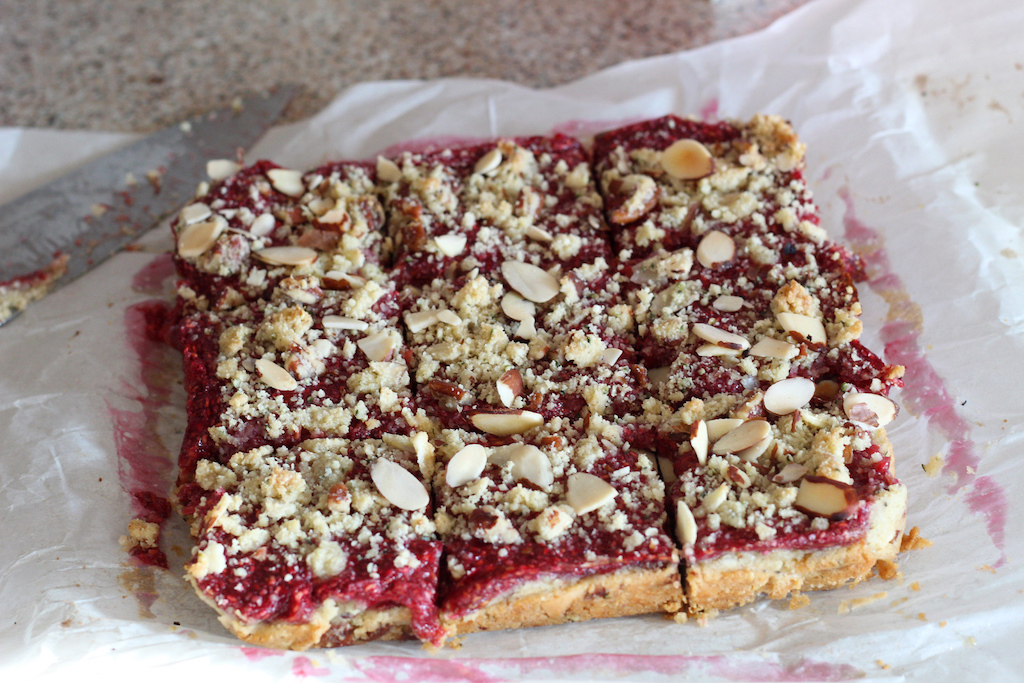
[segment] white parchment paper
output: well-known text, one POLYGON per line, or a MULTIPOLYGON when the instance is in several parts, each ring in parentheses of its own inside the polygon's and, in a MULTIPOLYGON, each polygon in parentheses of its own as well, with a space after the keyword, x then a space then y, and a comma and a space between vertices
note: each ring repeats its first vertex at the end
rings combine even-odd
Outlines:
MULTIPOLYGON (((331 651, 283 653, 245 648, 227 634, 179 577, 189 543, 181 522, 168 523, 162 543, 172 570, 133 567, 116 542, 135 511, 127 490, 169 485, 185 419, 177 354, 140 342, 129 309, 145 299, 172 297, 159 255, 171 246, 165 229, 42 301, 0 331, 0 680, 222 680, 271 681, 319 677, 334 681, 674 680, 1021 679, 1024 675, 1024 479, 1021 475, 1024 347, 1024 127, 1024 57, 1019 42, 1024 6, 1014 0, 965 3, 948 0, 817 0, 759 33, 694 51, 621 65, 557 89, 537 91, 502 82, 476 80, 370 83, 351 88, 310 121, 274 129, 249 155, 305 169, 328 159, 369 157, 398 143, 566 131, 582 135, 667 112, 729 118, 768 112, 789 117, 808 146, 808 174, 830 235, 864 255, 872 278, 861 286, 867 345, 908 369, 901 416, 889 432, 897 451, 897 473, 910 489, 909 522, 935 545, 902 556, 902 578, 812 596, 810 605, 792 611, 786 601, 761 601, 698 626, 647 617, 469 636, 460 649, 429 654, 413 643, 375 644, 331 651)), ((134 137, 0 128, 0 200, 6 200, 134 137)))

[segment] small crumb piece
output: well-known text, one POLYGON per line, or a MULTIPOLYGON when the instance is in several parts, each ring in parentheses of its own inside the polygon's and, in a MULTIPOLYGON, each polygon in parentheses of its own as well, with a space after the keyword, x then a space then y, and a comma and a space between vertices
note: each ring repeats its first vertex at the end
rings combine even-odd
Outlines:
POLYGON ((677 612, 670 617, 677 623, 685 623, 688 619, 688 615, 684 612, 677 612))
POLYGON ((842 601, 838 609, 838 614, 844 614, 886 597, 887 597, 887 592, 880 592, 868 597, 842 601))
POLYGON ((159 536, 159 525, 155 523, 151 523, 137 518, 130 521, 128 525, 128 535, 119 537, 119 544, 125 552, 129 552, 135 548, 148 549, 157 547, 159 536))
POLYGON ((798 593, 793 595, 790 599, 788 608, 791 610, 795 610, 807 606, 810 602, 810 597, 804 594, 798 593))
POLYGON ((916 591, 920 591, 920 587, 919 582, 915 581, 910 586, 911 590, 916 591))
POLYGON ((989 565, 985 564, 986 565, 982 565, 977 569, 980 571, 986 571, 992 574, 996 574, 996 569, 993 567, 989 565))
POLYGON ((939 623, 939 627, 942 628, 943 628, 947 625, 947 621, 944 620, 939 623))
POLYGON ((941 469, 944 464, 944 460, 941 453, 937 453, 927 463, 922 465, 922 468, 928 477, 932 477, 936 476, 940 473, 941 469))
POLYGON ((902 576, 901 572, 899 571, 898 566, 895 562, 879 561, 876 566, 880 578, 884 580, 890 580, 902 576))
POLYGON ((934 544, 930 541, 920 536, 920 532, 919 527, 915 526, 903 536, 901 544, 901 552, 912 550, 917 550, 927 548, 934 544))
POLYGON ((875 661, 879 667, 884 670, 889 670, 892 666, 879 659, 875 661))
POLYGON ((927 621, 927 618, 925 613, 924 612, 920 612, 919 614, 918 612, 917 618, 922 621, 927 621))

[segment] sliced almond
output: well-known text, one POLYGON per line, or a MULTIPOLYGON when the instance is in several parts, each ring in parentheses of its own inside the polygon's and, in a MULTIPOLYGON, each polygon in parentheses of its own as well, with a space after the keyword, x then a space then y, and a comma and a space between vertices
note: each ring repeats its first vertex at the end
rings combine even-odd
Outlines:
POLYGON ((712 307, 723 312, 735 312, 741 310, 744 304, 744 299, 738 296, 726 295, 721 295, 712 303, 712 307))
POLYGON ((227 226, 227 221, 215 215, 213 220, 187 225, 181 232, 178 237, 177 252, 183 258, 195 258, 203 254, 215 245, 227 226))
POLYGON ((707 423, 703 420, 699 419, 691 426, 690 435, 690 444, 700 464, 705 465, 710 443, 710 441, 707 423))
POLYGON ((224 159, 216 159, 214 160, 209 160, 206 165, 206 170, 207 174, 211 180, 216 181, 224 180, 232 176, 241 169, 241 164, 235 161, 224 159))
POLYGON ((678 478, 675 472, 672 460, 663 456, 658 456, 657 460, 660 474, 662 479, 667 486, 678 480, 678 478))
POLYGON ((577 472, 568 477, 566 499, 569 505, 580 515, 598 509, 616 497, 618 492, 610 483, 590 473, 577 472))
POLYGON ((412 333, 417 333, 430 327, 439 322, 438 315, 438 311, 434 310, 421 311, 406 313, 404 317, 404 321, 408 330, 412 333))
POLYGON ((514 337, 529 340, 535 339, 537 333, 534 318, 529 317, 519 322, 514 337))
POLYGON ((804 465, 797 463, 790 463, 785 466, 777 473, 772 477, 772 481, 778 484, 786 484, 791 483, 800 479, 808 472, 808 468, 804 465))
POLYGON ((734 453, 738 458, 746 462, 755 462, 768 448, 772 444, 773 440, 772 436, 767 436, 750 446, 734 453))
POLYGON ((883 427, 888 424, 896 417, 897 411, 895 403, 889 399, 878 394, 856 392, 845 395, 843 401, 844 412, 850 420, 873 429, 883 427))
POLYGON ((268 236, 273 233, 276 226, 276 220, 272 213, 263 213, 255 218, 249 228, 250 234, 259 237, 263 237, 268 236))
POLYGON ((518 369, 513 368, 507 371, 497 380, 496 384, 497 392, 502 403, 506 407, 511 407, 518 396, 522 395, 524 388, 523 380, 521 374, 518 369))
POLYGON ((788 342, 766 336, 754 344, 749 351, 749 355, 757 357, 787 360, 794 358, 800 353, 798 347, 788 342))
POLYGON ((512 474, 517 479, 525 479, 542 488, 547 488, 553 483, 554 477, 550 461, 540 449, 532 445, 525 444, 519 446, 512 455, 513 467, 512 474))
POLYGON ((503 262, 501 268, 502 274, 510 287, 527 300, 539 303, 547 302, 556 296, 560 291, 559 281, 548 272, 534 265, 513 260, 503 262))
POLYGON ((522 410, 508 413, 476 413, 471 417, 471 421, 476 428, 487 433, 499 436, 506 436, 524 433, 542 425, 544 421, 543 415, 530 411, 522 410))
POLYGON ((719 264, 729 262, 734 258, 736 250, 734 240, 729 235, 717 230, 711 230, 702 238, 696 250, 697 261, 706 268, 713 268, 719 264))
POLYGON ((371 467, 371 478, 377 489, 388 502, 397 507, 406 510, 419 510, 425 508, 430 502, 429 494, 423 484, 416 476, 400 465, 384 458, 378 458, 371 467))
POLYGON ((523 321, 534 318, 536 311, 536 307, 534 303, 525 299, 515 292, 508 292, 503 297, 500 304, 503 312, 512 320, 523 321))
POLYGON ((752 482, 749 476, 745 471, 734 465, 729 465, 726 471, 726 477, 727 479, 741 488, 749 488, 752 482))
POLYGON ((400 181, 403 175, 401 170, 395 162, 382 156, 378 156, 376 162, 376 170, 378 178, 385 182, 391 183, 400 181))
POLYGON ((602 353, 602 361, 608 365, 614 365, 622 355, 622 350, 614 347, 608 347, 602 353))
POLYGON ((794 503, 795 508, 807 514, 814 516, 826 517, 833 521, 840 521, 852 515, 858 503, 856 492, 851 485, 828 478, 814 475, 806 475, 801 482, 794 503))
POLYGON ((786 312, 778 312, 775 317, 785 332, 795 335, 798 341, 806 341, 812 343, 826 343, 827 339, 826 332, 821 319, 801 314, 786 312))
POLYGON ((720 485, 714 490, 707 494, 702 501, 702 506, 706 512, 710 513, 716 510, 727 500, 730 489, 730 484, 726 482, 720 485))
POLYGON ((552 234, 546 230, 531 224, 525 232, 527 238, 540 242, 550 242, 554 239, 552 234))
POLYGON ((361 331, 366 330, 369 326, 368 322, 352 318, 334 315, 328 315, 323 318, 322 322, 324 329, 350 330, 361 331))
POLYGON ((469 444, 456 453, 449 462, 446 469, 446 483, 453 488, 458 487, 475 480, 480 476, 487 463, 487 449, 480 444, 469 444))
POLYGON ((309 305, 315 304, 320 298, 320 289, 312 290, 297 288, 286 288, 282 290, 285 295, 297 302, 309 305))
POLYGON ((439 251, 446 256, 451 257, 455 257, 463 252, 467 243, 467 236, 462 234, 452 233, 440 235, 433 238, 434 244, 439 251))
POLYGON ((717 418, 706 421, 709 442, 713 443, 717 441, 726 434, 743 424, 745 420, 741 418, 717 418))
POLYGON ((738 452, 756 445, 771 434, 771 426, 766 420, 749 420, 728 432, 716 441, 711 450, 716 455, 721 455, 738 452))
POLYGON ((357 346, 362 350, 369 360, 379 362, 387 361, 396 347, 395 339, 386 331, 380 331, 375 333, 368 335, 356 342, 357 346))
POLYGON ((274 265, 295 266, 309 265, 316 262, 319 254, 314 250, 306 247, 294 246, 275 246, 256 251, 254 255, 261 260, 274 265))
POLYGON ((255 360, 255 369, 257 374, 262 381, 269 386, 280 391, 294 391, 298 386, 297 380, 282 367, 267 359, 261 359, 255 360))
POLYGON ((696 354, 701 357, 734 356, 738 356, 742 355, 742 350, 738 349, 722 347, 714 344, 703 344, 695 350, 696 354))
POLYGON ((691 511, 684 501, 677 501, 676 512, 676 536, 678 541, 683 545, 691 545, 695 543, 697 538, 697 528, 696 521, 691 511))
POLYGON ((486 174, 491 172, 498 168, 502 161, 503 157, 501 150, 495 147, 483 155, 476 163, 474 167, 474 173, 482 174, 486 174))
POLYGON ((715 165, 713 155, 702 143, 692 139, 683 139, 675 142, 661 153, 661 165, 668 174, 674 177, 685 180, 693 180, 705 177, 714 172, 715 165))
POLYGON ((270 180, 273 187, 280 192, 291 197, 300 197, 306 192, 306 188, 302 178, 302 173, 296 170, 280 168, 267 170, 266 175, 270 180))
POLYGON ((788 415, 808 404, 814 395, 815 389, 815 384, 812 380, 802 377, 791 377, 774 383, 765 391, 763 399, 764 407, 770 412, 778 416, 788 415))
POLYGON ((438 321, 452 326, 456 326, 461 325, 463 321, 457 314, 450 310, 446 309, 437 311, 437 317, 438 321))
POLYGON ((838 396, 841 390, 841 385, 837 382, 833 380, 822 380, 817 383, 814 398, 823 401, 832 401, 838 396))
POLYGON ((696 336, 710 343, 726 349, 742 351, 750 347, 749 343, 744 337, 713 326, 705 323, 696 323, 691 328, 696 336))
POLYGON ((179 213, 179 220, 186 225, 204 220, 210 217, 212 210, 206 203, 198 202, 185 206, 179 213))
POLYGON ((366 279, 360 276, 340 271, 333 270, 324 274, 322 281, 322 286, 326 289, 338 291, 356 289, 360 288, 366 284, 366 279))

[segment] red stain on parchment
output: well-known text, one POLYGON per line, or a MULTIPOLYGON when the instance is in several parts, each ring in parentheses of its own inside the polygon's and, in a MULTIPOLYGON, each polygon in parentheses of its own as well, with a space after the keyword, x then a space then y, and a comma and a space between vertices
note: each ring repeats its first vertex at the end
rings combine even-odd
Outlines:
POLYGON ((959 414, 957 401, 950 394, 943 379, 929 362, 919 344, 922 322, 921 308, 911 300, 902 281, 893 269, 880 234, 857 218, 849 190, 844 187, 838 193, 845 205, 843 221, 846 238, 865 263, 869 287, 889 303, 888 321, 883 325, 881 332, 887 362, 903 365, 906 369, 905 384, 901 397, 906 407, 927 419, 929 426, 939 431, 948 443, 943 473, 954 477, 947 491, 952 495, 967 487, 965 501, 972 512, 984 518, 988 535, 1000 553, 1000 559, 992 566, 999 567, 1005 563, 1005 532, 1007 513, 1007 497, 1004 488, 989 477, 976 475, 981 460, 972 437, 972 425, 959 414))

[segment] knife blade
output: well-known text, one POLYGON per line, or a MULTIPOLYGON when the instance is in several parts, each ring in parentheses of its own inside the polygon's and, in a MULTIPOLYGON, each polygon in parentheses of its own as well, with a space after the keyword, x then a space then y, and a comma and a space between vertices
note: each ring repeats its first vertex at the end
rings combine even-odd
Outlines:
POLYGON ((206 161, 221 158, 234 159, 258 140, 276 120, 299 88, 283 85, 267 96, 255 96, 242 100, 241 104, 195 117, 138 140, 22 196, 0 208, 0 325, 55 287, 69 283, 125 247, 192 198, 200 181, 206 178, 206 161))

